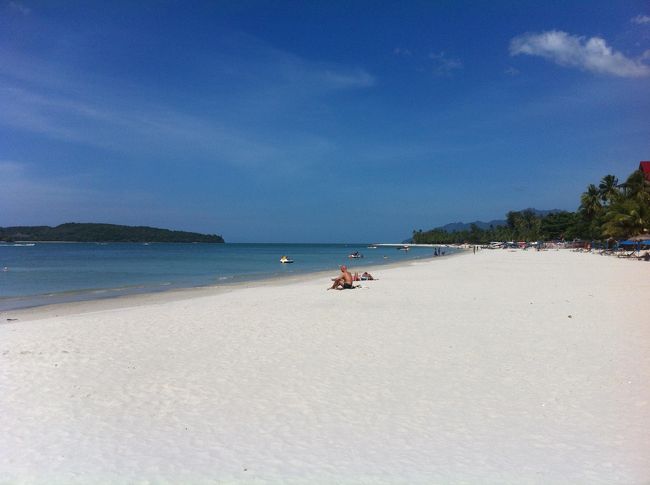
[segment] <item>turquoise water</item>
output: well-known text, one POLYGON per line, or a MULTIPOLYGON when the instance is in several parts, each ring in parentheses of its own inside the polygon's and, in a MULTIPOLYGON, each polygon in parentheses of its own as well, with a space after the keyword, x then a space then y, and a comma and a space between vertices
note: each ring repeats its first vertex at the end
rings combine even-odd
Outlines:
MULTIPOLYGON (((224 284, 327 270, 337 271, 340 264, 347 264, 353 272, 369 266, 433 256, 433 249, 414 247, 408 252, 391 247, 367 248, 367 244, 166 244, 112 243, 108 244, 86 243, 38 243, 29 246, 8 244, 0 246, 0 311, 53 303, 110 297, 126 294, 152 292, 170 289, 224 284), (294 259, 294 264, 280 264, 279 259, 284 254, 294 259), (348 259, 348 254, 358 250, 365 256, 361 259, 348 259)), ((447 254, 454 251, 449 248, 445 248, 447 254)))

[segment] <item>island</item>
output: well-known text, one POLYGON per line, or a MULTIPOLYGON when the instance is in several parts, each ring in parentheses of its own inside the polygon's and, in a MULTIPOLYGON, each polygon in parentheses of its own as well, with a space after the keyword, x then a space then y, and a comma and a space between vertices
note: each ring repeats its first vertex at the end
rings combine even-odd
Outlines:
POLYGON ((0 241, 8 242, 23 241, 81 242, 154 242, 177 243, 224 243, 222 236, 213 234, 205 234, 156 228, 144 226, 131 226, 96 223, 65 223, 55 227, 45 226, 26 226, 0 227, 0 241))

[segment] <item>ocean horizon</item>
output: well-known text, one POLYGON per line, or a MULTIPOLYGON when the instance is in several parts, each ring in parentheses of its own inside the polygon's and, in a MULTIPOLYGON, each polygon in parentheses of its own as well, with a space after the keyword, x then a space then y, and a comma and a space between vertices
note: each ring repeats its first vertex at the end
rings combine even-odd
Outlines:
MULTIPOLYGON (((142 293, 153 293, 175 289, 214 286, 299 275, 329 270, 335 274, 341 264, 346 264, 352 273, 372 266, 431 257, 435 254, 432 247, 411 246, 409 251, 398 250, 393 246, 380 246, 370 249, 368 243, 330 244, 306 243, 233 243, 213 244, 181 243, 103 243, 33 242, 0 244, 0 312, 58 303, 99 299, 142 293), (294 260, 293 264, 280 264, 280 258, 285 255, 294 260), (350 259, 349 255, 355 252, 361 253, 364 258, 350 259)), ((458 251, 454 248, 443 248, 447 255, 458 251)))

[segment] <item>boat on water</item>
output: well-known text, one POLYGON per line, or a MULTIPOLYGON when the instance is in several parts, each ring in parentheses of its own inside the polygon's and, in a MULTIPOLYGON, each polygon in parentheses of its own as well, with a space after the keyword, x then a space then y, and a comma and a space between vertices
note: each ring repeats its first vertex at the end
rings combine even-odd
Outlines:
POLYGON ((365 257, 360 252, 356 251, 348 255, 348 258, 353 259, 357 259, 365 257))
POLYGON ((398 250, 405 251, 409 251, 410 249, 410 247, 405 245, 403 246, 397 247, 398 250))
POLYGON ((370 245, 366 247, 369 249, 376 249, 379 247, 375 245, 370 245))
POLYGON ((288 257, 283 255, 280 259, 280 261, 282 264, 286 264, 293 263, 294 261, 294 260, 288 257))

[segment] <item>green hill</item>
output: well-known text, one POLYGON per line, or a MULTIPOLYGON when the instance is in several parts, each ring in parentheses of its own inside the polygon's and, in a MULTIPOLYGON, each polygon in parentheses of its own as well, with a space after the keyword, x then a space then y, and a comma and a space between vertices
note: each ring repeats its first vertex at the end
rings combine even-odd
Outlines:
POLYGON ((223 243, 224 239, 219 235, 209 235, 190 232, 178 231, 142 226, 129 226, 109 224, 89 223, 66 223, 55 227, 43 226, 28 226, 0 227, 0 241, 50 241, 73 242, 153 242, 186 243, 198 242, 205 243, 223 243))

